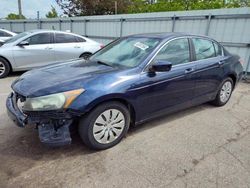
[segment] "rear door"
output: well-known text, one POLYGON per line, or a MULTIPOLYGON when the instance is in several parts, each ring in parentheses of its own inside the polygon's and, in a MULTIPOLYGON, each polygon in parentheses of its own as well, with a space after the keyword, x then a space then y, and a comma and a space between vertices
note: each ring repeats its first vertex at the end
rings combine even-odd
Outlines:
POLYGON ((21 46, 17 46, 19 45, 13 47, 13 56, 15 60, 16 66, 20 69, 28 69, 43 66, 55 62, 55 54, 54 54, 52 41, 53 33, 41 33, 35 34, 24 40, 28 42, 28 45, 21 46))
POLYGON ((86 42, 85 40, 81 38, 71 34, 61 33, 55 33, 55 46, 54 50, 55 52, 56 58, 58 61, 63 60, 68 60, 73 59, 81 57, 80 56, 84 51, 84 46, 82 43, 86 42))
POLYGON ((220 45, 213 41, 208 39, 200 38, 192 38, 193 45, 194 49, 194 54, 196 61, 195 60, 196 68, 196 85, 195 92, 196 102, 204 102, 212 99, 214 95, 217 91, 217 89, 222 80, 223 76, 223 68, 224 58, 222 55, 222 51, 220 45))

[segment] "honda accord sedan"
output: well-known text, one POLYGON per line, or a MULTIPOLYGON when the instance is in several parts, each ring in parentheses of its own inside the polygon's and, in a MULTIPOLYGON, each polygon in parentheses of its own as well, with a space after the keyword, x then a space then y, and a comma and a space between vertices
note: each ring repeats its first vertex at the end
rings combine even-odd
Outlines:
POLYGON ((84 143, 89 147, 97 150, 110 148, 120 142, 127 132, 130 125, 137 125, 154 118, 193 106, 208 102, 220 107, 227 103, 234 89, 241 78, 243 70, 239 56, 230 53, 216 41, 207 37, 176 33, 166 33, 164 34, 146 34, 134 35, 121 38, 111 43, 86 60, 81 59, 33 70, 26 73, 13 82, 12 87, 13 91, 9 96, 6 103, 9 116, 19 127, 25 127, 27 124, 37 126, 41 142, 53 146, 63 145, 71 143, 70 127, 78 123, 78 131, 84 143))
POLYGON ((43 66, 50 64, 57 63, 58 61, 74 59, 81 57, 86 59, 92 54, 100 49, 102 45, 92 40, 82 36, 73 33, 51 30, 34 30, 21 33, 7 40, 0 48, 0 78, 6 77, 11 71, 20 71, 27 70, 43 66))

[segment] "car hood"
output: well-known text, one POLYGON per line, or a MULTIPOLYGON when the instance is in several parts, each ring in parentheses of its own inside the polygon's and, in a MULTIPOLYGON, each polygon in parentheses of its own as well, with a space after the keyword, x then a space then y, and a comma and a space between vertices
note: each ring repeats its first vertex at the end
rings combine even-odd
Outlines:
POLYGON ((29 71, 21 76, 16 80, 12 83, 12 89, 16 92, 26 97, 36 97, 50 94, 55 93, 67 91, 75 89, 84 88, 84 87, 88 81, 96 79, 98 77, 106 75, 104 74, 109 74, 115 71, 119 71, 119 69, 117 68, 99 64, 95 62, 87 62, 83 60, 76 60, 64 63, 60 63, 55 65, 49 66, 42 68, 29 71))

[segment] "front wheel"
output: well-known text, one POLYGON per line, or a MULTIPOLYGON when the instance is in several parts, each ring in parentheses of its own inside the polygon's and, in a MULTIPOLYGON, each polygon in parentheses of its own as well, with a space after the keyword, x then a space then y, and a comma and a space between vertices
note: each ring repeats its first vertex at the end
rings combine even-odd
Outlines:
POLYGON ((220 88, 214 101, 212 101, 212 105, 213 104, 216 106, 222 106, 226 104, 229 100, 231 96, 233 89, 233 80, 230 78, 226 78, 222 83, 220 88))
POLYGON ((80 120, 79 127, 79 133, 84 143, 90 148, 98 150, 105 149, 112 147, 120 142, 127 132, 130 122, 130 114, 127 107, 121 103, 117 102, 108 102, 102 104, 98 106, 87 115, 80 120))
POLYGON ((0 78, 4 78, 5 77, 9 74, 10 70, 10 66, 8 62, 4 59, 0 57, 0 78))
POLYGON ((90 53, 85 53, 81 54, 80 58, 83 58, 84 60, 88 60, 92 54, 90 53))

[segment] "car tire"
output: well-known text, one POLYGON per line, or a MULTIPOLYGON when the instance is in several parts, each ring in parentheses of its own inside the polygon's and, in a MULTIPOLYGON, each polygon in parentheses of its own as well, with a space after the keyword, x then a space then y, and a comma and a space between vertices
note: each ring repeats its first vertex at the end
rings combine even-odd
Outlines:
POLYGON ((220 86, 220 88, 216 96, 215 100, 212 101, 212 104, 216 106, 224 106, 229 100, 232 94, 233 89, 234 85, 234 84, 233 80, 229 77, 225 79, 220 86))
POLYGON ((9 74, 11 69, 10 66, 9 62, 8 62, 3 58, 0 57, 0 78, 4 78, 5 77, 9 75, 7 74, 9 74))
POLYGON ((86 60, 88 60, 92 54, 90 53, 85 53, 81 54, 80 58, 82 58, 86 60))
POLYGON ((112 101, 101 104, 95 108, 81 119, 79 123, 79 134, 83 141, 90 149, 99 150, 107 149, 114 146, 119 143, 126 134, 128 130, 130 123, 130 114, 128 108, 120 102, 114 102, 112 101))

